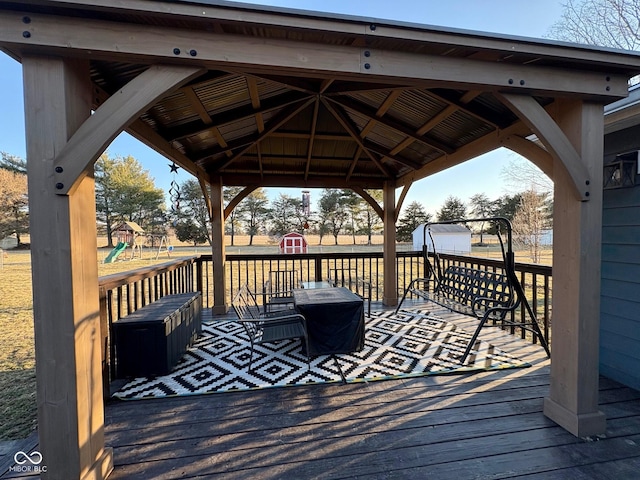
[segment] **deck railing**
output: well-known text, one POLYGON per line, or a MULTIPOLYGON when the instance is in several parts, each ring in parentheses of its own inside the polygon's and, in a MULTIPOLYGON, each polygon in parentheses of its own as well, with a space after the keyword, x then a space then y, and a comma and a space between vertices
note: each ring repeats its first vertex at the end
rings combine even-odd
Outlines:
MULTIPOLYGON (((109 334, 113 322, 166 295, 198 291, 202 292, 203 308, 213 307, 214 286, 212 278, 213 268, 211 255, 200 255, 99 278, 101 329, 104 347, 105 369, 109 369, 111 356, 109 334)), ((381 301, 383 292, 383 252, 346 252, 340 253, 298 254, 294 255, 268 254, 255 255, 243 254, 227 254, 226 259, 226 298, 228 303, 241 284, 248 283, 252 291, 260 293, 270 270, 297 269, 302 281, 318 281, 326 279, 330 270, 335 268, 355 270, 372 283, 372 301, 381 301)), ((551 295, 551 267, 534 264, 516 263, 516 271, 533 311, 537 318, 546 339, 550 341, 551 295)), ((396 253, 396 260, 398 293, 400 297, 413 278, 424 276, 426 272, 422 253, 417 251, 396 253)), ((499 260, 444 254, 440 254, 443 269, 452 264, 500 272, 504 264, 499 260)), ((510 327, 510 332, 524 338, 529 338, 525 330, 510 327)), ((527 313, 523 305, 514 315, 520 315, 525 320, 527 313)))

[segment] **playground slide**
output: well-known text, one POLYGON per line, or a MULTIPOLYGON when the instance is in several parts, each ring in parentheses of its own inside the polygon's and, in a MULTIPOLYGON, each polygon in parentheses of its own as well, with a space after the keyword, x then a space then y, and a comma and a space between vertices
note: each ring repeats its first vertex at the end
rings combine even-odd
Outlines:
POLYGON ((127 245, 127 243, 123 242, 119 242, 116 246, 105 259, 103 263, 110 263, 114 262, 121 253, 126 249, 127 245))

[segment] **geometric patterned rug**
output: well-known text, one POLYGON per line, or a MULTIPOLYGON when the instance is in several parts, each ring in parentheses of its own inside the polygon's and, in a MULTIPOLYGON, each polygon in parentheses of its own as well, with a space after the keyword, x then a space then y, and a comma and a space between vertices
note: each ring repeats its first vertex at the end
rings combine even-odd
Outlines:
POLYGON ((150 378, 144 377, 133 379, 112 395, 120 399, 135 399, 250 390, 263 388, 338 382, 353 383, 421 376, 526 367, 528 364, 482 340, 477 341, 465 364, 461 365, 459 360, 471 338, 471 334, 423 310, 415 310, 396 313, 392 311, 374 312, 365 319, 365 345, 362 351, 348 354, 323 355, 312 358, 310 371, 297 339, 276 344, 255 345, 252 372, 247 371, 250 352, 249 341, 240 325, 233 321, 218 321, 203 324, 203 334, 187 352, 169 375, 150 378))

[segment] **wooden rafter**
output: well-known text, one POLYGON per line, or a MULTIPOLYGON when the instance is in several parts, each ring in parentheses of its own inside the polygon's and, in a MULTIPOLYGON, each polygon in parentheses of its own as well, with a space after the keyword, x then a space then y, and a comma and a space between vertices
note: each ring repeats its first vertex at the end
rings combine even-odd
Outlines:
POLYGON ((319 108, 320 104, 319 97, 316 98, 314 105, 314 109, 311 128, 307 151, 307 156, 304 177, 305 182, 308 179, 311 161, 315 136, 318 117, 319 108))
POLYGON ((376 115, 376 111, 365 105, 352 99, 340 97, 341 98, 330 97, 331 101, 338 104, 347 109, 364 116, 370 119, 374 119, 377 123, 400 133, 433 149, 435 149, 443 153, 453 153, 453 147, 446 145, 434 139, 430 139, 416 134, 411 128, 395 120, 388 117, 381 118, 376 115))
POLYGON ((250 76, 247 76, 246 79, 251 100, 253 109, 256 111, 255 116, 256 123, 259 134, 264 130, 264 122, 262 113, 259 110, 261 106, 260 98, 256 79, 250 76))
MULTIPOLYGON (((205 125, 210 125, 214 122, 211 117, 196 94, 192 87, 187 87, 182 89, 182 91, 191 105, 198 114, 205 125)), ((216 126, 209 127, 216 138, 219 145, 223 147, 227 147, 227 144, 222 134, 216 126)), ((231 156, 231 152, 227 152, 227 156, 231 156)))
MULTIPOLYGON (((229 111, 212 116, 210 125, 217 129, 218 126, 240 121, 253 117, 258 114, 262 115, 276 109, 281 109, 309 97, 303 96, 296 92, 288 92, 261 102, 261 107, 256 110, 252 105, 248 105, 229 111)), ((187 137, 205 134, 212 131, 212 127, 210 126, 203 128, 201 122, 191 122, 184 125, 163 131, 163 135, 170 141, 178 141, 187 137)))
POLYGON ((272 132, 278 128, 313 102, 314 98, 308 99, 300 105, 295 105, 287 108, 271 119, 263 132, 253 136, 253 139, 245 144, 244 148, 239 151, 234 153, 234 156, 226 161, 216 169, 219 171, 225 168, 243 155, 247 151, 255 145, 253 144, 258 144, 272 132))
POLYGON ((367 124, 363 129, 360 134, 362 138, 366 137, 371 130, 378 123, 377 118, 383 117, 396 100, 402 94, 403 90, 392 90, 380 106, 376 112, 376 118, 370 118, 367 124))
POLYGON ((347 181, 349 181, 355 169, 357 162, 361 155, 363 150, 362 146, 358 145, 358 147, 350 165, 346 178, 347 181))
POLYGON ((321 100, 325 106, 329 111, 338 121, 352 137, 364 152, 374 163, 378 168, 386 177, 391 178, 392 176, 390 173, 378 158, 366 148, 356 128, 351 123, 350 119, 342 112, 332 106, 326 99, 322 98, 321 100))

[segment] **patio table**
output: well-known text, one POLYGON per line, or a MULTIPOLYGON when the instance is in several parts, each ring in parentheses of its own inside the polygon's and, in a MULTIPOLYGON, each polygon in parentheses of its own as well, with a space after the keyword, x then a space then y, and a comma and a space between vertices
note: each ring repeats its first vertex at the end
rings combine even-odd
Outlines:
POLYGON ((363 300, 348 289, 343 287, 335 288, 293 289, 294 308, 306 318, 309 340, 309 350, 311 355, 346 353, 362 350, 364 346, 364 305, 363 300))

